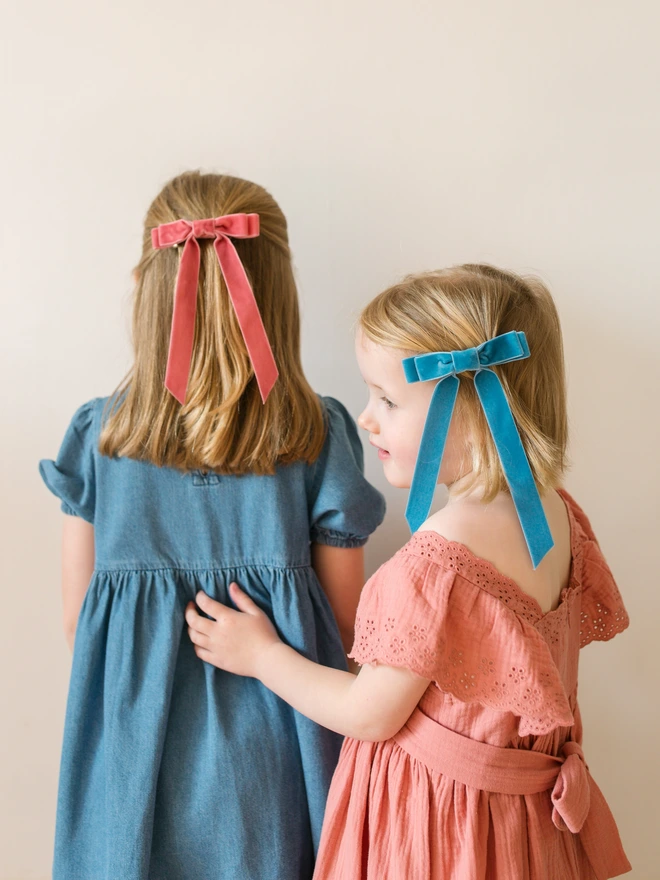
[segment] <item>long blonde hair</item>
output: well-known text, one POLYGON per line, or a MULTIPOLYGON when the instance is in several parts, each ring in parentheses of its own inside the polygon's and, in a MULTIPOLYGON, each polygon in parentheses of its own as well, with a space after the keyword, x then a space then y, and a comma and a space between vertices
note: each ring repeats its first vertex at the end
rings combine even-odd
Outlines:
POLYGON ((320 454, 326 431, 321 403, 304 376, 300 356, 300 318, 285 217, 268 191, 250 181, 223 175, 187 172, 169 181, 150 206, 145 219, 141 260, 136 268, 132 330, 134 364, 109 401, 99 447, 104 455, 129 457, 183 470, 202 469, 227 474, 273 474, 276 464, 303 460, 312 463, 320 454), (260 220, 260 235, 253 239, 233 241, 250 280, 280 375, 265 404, 261 400, 254 373, 213 247, 213 240, 200 240, 201 256, 194 344, 186 404, 182 405, 164 388, 179 248, 153 250, 150 231, 158 225, 180 219, 202 219, 237 213, 258 213, 260 220))
MULTIPOLYGON (((565 373, 560 322, 551 294, 539 278, 519 276, 488 265, 466 264, 447 269, 408 276, 404 280, 381 293, 360 314, 359 325, 367 338, 378 344, 411 354, 465 349, 512 330, 525 332, 530 350, 529 359, 494 367, 506 392, 536 483, 541 490, 559 487, 566 466, 567 426, 565 373)), ((466 465, 473 475, 464 482, 465 491, 477 485, 483 486, 485 501, 491 501, 499 491, 508 491, 505 476, 473 382, 474 373, 461 373, 456 411, 468 440, 466 465)))

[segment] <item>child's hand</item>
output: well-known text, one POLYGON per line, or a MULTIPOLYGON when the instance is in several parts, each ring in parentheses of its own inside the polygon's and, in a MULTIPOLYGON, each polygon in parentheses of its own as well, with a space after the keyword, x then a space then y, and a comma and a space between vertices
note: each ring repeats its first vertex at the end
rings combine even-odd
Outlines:
POLYGON ((239 675, 258 678, 260 665, 267 650, 281 641, 270 621, 260 608, 233 582, 229 588, 230 597, 240 610, 236 611, 212 599, 200 590, 196 597, 197 604, 212 620, 202 617, 192 602, 187 606, 185 617, 189 627, 188 632, 196 653, 201 659, 219 668, 239 675))

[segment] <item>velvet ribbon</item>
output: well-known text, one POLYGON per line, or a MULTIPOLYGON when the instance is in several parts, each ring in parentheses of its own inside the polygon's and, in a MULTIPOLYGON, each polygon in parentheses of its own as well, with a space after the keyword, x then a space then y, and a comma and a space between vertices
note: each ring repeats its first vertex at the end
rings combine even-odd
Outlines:
POLYGON ((476 347, 460 351, 428 353, 404 359, 402 363, 407 382, 440 380, 433 392, 419 450, 405 516, 412 531, 416 531, 426 519, 430 509, 459 387, 459 372, 475 371, 474 383, 494 441, 535 569, 554 544, 537 488, 504 390, 498 376, 490 367, 530 357, 529 349, 524 332, 511 331, 487 341, 476 347))
POLYGON ((185 403, 191 363, 196 313, 200 258, 199 238, 214 239, 214 247, 250 358, 263 402, 265 402, 278 376, 278 371, 255 298, 243 265, 230 238, 252 238, 259 235, 259 215, 241 213, 214 218, 189 221, 183 219, 161 225, 151 230, 153 248, 161 249, 184 243, 177 276, 165 386, 181 404, 185 403))

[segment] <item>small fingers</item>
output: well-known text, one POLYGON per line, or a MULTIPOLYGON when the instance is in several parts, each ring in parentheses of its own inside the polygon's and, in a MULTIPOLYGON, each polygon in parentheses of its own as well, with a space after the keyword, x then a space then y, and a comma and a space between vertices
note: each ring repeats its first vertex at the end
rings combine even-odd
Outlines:
POLYGON ((205 646, 209 644, 209 639, 207 635, 189 626, 188 631, 189 637, 192 643, 197 646, 205 646))
POLYGON ((195 600, 197 604, 206 614, 215 619, 221 614, 224 607, 223 605, 210 597, 202 591, 199 591, 196 595, 195 600))
POLYGON ((208 663, 212 663, 212 653, 208 650, 198 645, 194 645, 194 650, 197 657, 204 661, 208 663))
POLYGON ((232 582, 229 587, 229 594, 235 605, 243 612, 255 615, 262 614, 261 610, 257 604, 239 587, 237 583, 232 582))
POLYGON ((207 635, 212 631, 213 621, 210 620, 201 616, 193 603, 189 603, 186 609, 185 615, 185 619, 189 626, 207 635))

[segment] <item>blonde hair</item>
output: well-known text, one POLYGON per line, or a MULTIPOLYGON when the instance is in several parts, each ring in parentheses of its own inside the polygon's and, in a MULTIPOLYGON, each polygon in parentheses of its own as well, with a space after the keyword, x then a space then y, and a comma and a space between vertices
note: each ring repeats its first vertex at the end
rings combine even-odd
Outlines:
MULTIPOLYGON (((549 291, 538 278, 520 276, 488 265, 466 264, 447 269, 408 276, 404 280, 381 293, 361 313, 358 324, 367 338, 377 344, 411 354, 465 349, 476 346, 496 336, 513 330, 525 332, 530 350, 529 359, 494 367, 504 387, 535 481, 541 490, 558 488, 567 465, 566 451, 567 441, 566 389, 561 328, 556 308, 549 291)), ((461 373, 456 411, 467 439, 467 468, 473 474, 465 481, 465 490, 482 485, 484 501, 491 501, 500 491, 509 491, 503 470, 474 385, 474 372, 461 373)))
POLYGON ((141 259, 136 269, 132 330, 134 364, 109 402, 99 447, 102 454, 138 459, 183 470, 204 469, 226 474, 273 474, 277 463, 316 460, 324 443, 325 428, 322 404, 304 377, 300 356, 300 318, 285 217, 272 196, 264 188, 248 181, 224 175, 187 172, 168 182, 149 208, 145 219, 141 259), (202 219, 237 213, 258 213, 261 234, 255 239, 232 240, 249 277, 280 375, 265 404, 261 399, 243 337, 210 239, 199 241, 201 253, 195 332, 186 404, 180 405, 164 386, 180 248, 152 249, 151 230, 158 225, 180 219, 202 219))

